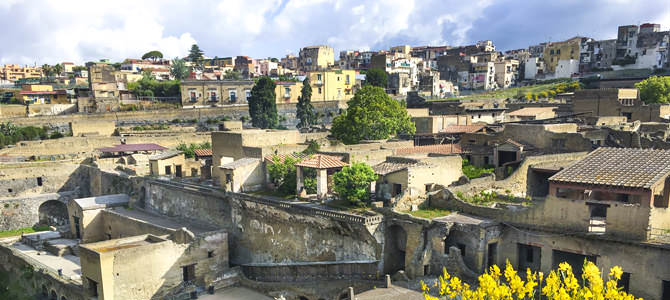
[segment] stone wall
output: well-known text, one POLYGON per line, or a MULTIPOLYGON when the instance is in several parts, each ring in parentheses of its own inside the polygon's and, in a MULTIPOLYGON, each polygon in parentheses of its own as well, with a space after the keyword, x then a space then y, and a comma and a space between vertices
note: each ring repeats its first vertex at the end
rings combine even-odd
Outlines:
MULTIPOLYGON (((4 199, 0 199, 0 231, 20 229, 21 228, 31 227, 40 223, 40 213, 50 214, 46 211, 40 209, 42 205, 49 201, 56 201, 62 203, 62 209, 66 209, 65 204, 75 198, 75 192, 63 192, 59 193, 44 194, 33 196, 4 199)), ((64 223, 53 225, 63 225, 67 220, 59 220, 64 223)))
POLYGON ((376 280, 378 275, 378 261, 354 261, 348 262, 337 261, 333 262, 319 262, 313 263, 307 262, 303 263, 265 264, 244 264, 241 269, 245 276, 251 280, 267 282, 300 282, 322 280, 376 280))
POLYGON ((0 164, 0 199, 5 198, 18 197, 48 193, 79 190, 81 186, 86 186, 88 177, 84 172, 78 161, 65 161, 61 162, 42 162, 12 163, 0 164))

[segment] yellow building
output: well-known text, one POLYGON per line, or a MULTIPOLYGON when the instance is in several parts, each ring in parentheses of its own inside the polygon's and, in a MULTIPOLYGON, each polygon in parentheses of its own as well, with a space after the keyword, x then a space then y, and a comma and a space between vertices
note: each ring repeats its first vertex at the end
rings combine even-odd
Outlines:
POLYGON ((301 91, 303 86, 303 82, 291 81, 275 81, 276 86, 275 90, 276 98, 276 104, 285 103, 298 103, 298 97, 301 96, 301 91))
POLYGON ((31 67, 27 66, 23 67, 18 65, 12 65, 8 65, 0 66, 0 80, 16 81, 21 79, 36 78, 42 77, 41 68, 35 67, 31 67))
POLYGON ((545 73, 554 73, 558 64, 559 60, 578 60, 580 56, 580 44, 583 38, 581 37, 575 37, 568 40, 561 42, 554 42, 547 44, 543 54, 544 58, 545 68, 545 73))
POLYGON ((298 61, 299 69, 306 72, 311 71, 322 70, 334 65, 334 51, 331 47, 324 45, 318 46, 311 46, 303 48, 300 51, 298 61))
POLYGON ((69 104, 70 101, 65 90, 53 90, 53 87, 50 85, 37 85, 39 84, 27 85, 27 84, 22 86, 22 90, 15 92, 15 98, 20 101, 26 104, 69 104))
POLYGON ((312 101, 346 100, 348 100, 352 98, 354 94, 354 89, 356 82, 356 74, 355 70, 344 70, 334 69, 336 70, 308 72, 309 80, 312 88, 312 101))

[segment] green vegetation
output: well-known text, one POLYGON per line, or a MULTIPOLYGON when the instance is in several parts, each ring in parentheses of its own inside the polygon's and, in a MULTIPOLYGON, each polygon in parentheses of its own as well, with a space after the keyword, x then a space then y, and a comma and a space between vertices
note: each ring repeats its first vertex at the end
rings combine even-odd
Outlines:
POLYGON ((211 149, 211 144, 208 142, 204 142, 200 144, 198 144, 192 143, 188 145, 184 143, 180 143, 176 148, 178 150, 184 152, 186 158, 192 158, 196 155, 195 154, 194 150, 199 149, 211 149))
POLYGON ((277 128, 279 124, 277 112, 275 90, 276 84, 267 76, 261 76, 252 89, 251 94, 248 100, 248 107, 251 118, 252 124, 255 127, 264 129, 271 128, 277 128))
POLYGON ((174 76, 175 80, 179 81, 184 80, 188 78, 190 72, 183 59, 176 58, 172 60, 172 64, 170 68, 170 72, 172 76, 174 76))
POLYGON ((426 209, 421 209, 414 211, 408 211, 406 212, 413 216, 421 218, 430 219, 446 216, 452 213, 450 212, 452 211, 435 208, 424 208, 426 209))
POLYGON ((34 277, 34 271, 33 267, 29 265, 25 265, 19 275, 14 272, 8 272, 1 268, 0 269, 0 299, 27 300, 35 299, 35 295, 31 295, 28 291, 22 284, 24 284, 34 277))
POLYGON ((494 191, 489 192, 483 191, 479 193, 469 197, 460 192, 457 192, 456 196, 463 201, 478 205, 487 205, 498 202, 499 203, 514 203, 518 204, 529 205, 531 198, 527 197, 520 200, 518 199, 507 190, 505 195, 498 194, 494 191))
POLYGON ((241 73, 237 70, 226 70, 223 77, 224 80, 238 80, 242 79, 242 77, 241 73))
POLYGON ((352 206, 363 206, 365 202, 369 200, 370 196, 370 184, 377 179, 377 176, 369 165, 362 163, 354 163, 350 166, 346 166, 340 171, 333 175, 334 190, 342 200, 347 200, 352 206))
POLYGON ((18 142, 23 141, 37 140, 48 139, 49 137, 47 133, 48 130, 46 126, 45 127, 25 126, 26 127, 17 126, 9 122, 5 123, 0 123, 0 148, 1 148, 7 145, 12 145, 18 142))
POLYGON ((555 79, 557 80, 545 81, 538 84, 526 86, 485 92, 473 94, 461 97, 453 97, 441 100, 471 100, 494 99, 504 99, 508 98, 521 99, 529 99, 536 100, 541 96, 541 92, 546 92, 548 97, 552 98, 558 94, 575 90, 577 86, 581 87, 578 82, 573 82, 569 79, 555 79), (551 93, 552 89, 554 92, 553 97, 551 93))
POLYGON ((150 125, 142 125, 136 126, 131 128, 131 130, 136 131, 158 130, 165 130, 169 129, 169 126, 166 124, 152 124, 150 125))
POLYGON ((287 155, 283 161, 281 161, 280 157, 275 155, 272 159, 273 163, 268 165, 267 167, 271 182, 275 185, 277 192, 281 195, 295 195, 297 182, 296 181, 297 174, 295 165, 299 160, 287 155))
POLYGON ((189 54, 187 57, 188 60, 194 63, 199 67, 201 68, 203 63, 204 57, 204 53, 199 47, 197 44, 193 44, 190 50, 189 49, 189 54))
POLYGON ((158 50, 154 50, 146 53, 141 57, 143 60, 150 59, 154 61, 158 60, 163 58, 163 54, 159 51, 158 50))
POLYGON ((301 152, 304 154, 310 155, 314 154, 320 150, 320 146, 317 141, 313 140, 310 140, 309 143, 308 147, 304 150, 301 152))
POLYGON ((641 100, 648 104, 655 103, 661 103, 666 104, 670 103, 670 76, 652 76, 640 82, 635 84, 635 87, 639 89, 640 95, 641 100))
POLYGON ((373 140, 386 139, 390 136, 398 133, 413 135, 416 130, 415 126, 407 112, 404 103, 399 102, 390 98, 382 88, 369 85, 365 85, 361 90, 357 91, 353 98, 347 102, 349 108, 334 119, 331 132, 339 140, 346 144, 354 144, 358 143, 362 140, 373 140))
POLYGON ((365 85, 369 85, 383 88, 384 90, 387 86, 387 82, 388 80, 386 72, 384 70, 376 68, 372 68, 372 69, 367 70, 366 74, 365 85))
POLYGON ((470 179, 477 178, 481 177, 484 173, 492 173, 494 169, 493 166, 477 167, 473 165, 471 165, 467 159, 463 159, 462 164, 462 170, 464 174, 464 175, 470 179))
POLYGON ((144 71, 142 79, 138 80, 140 81, 128 83, 128 89, 132 91, 138 96, 157 97, 180 97, 180 81, 176 80, 159 81, 154 78, 150 71, 144 71))
POLYGON ((311 104, 311 100, 312 90, 310 84, 309 78, 307 75, 303 82, 303 86, 301 92, 301 96, 299 96, 297 106, 297 118, 300 120, 297 126, 299 128, 309 127, 315 124, 317 120, 313 105, 311 104))
POLYGON ((49 226, 34 226, 32 227, 28 227, 12 230, 0 231, 0 238, 10 237, 14 236, 18 236, 25 232, 25 234, 43 231, 48 231, 50 230, 49 226))

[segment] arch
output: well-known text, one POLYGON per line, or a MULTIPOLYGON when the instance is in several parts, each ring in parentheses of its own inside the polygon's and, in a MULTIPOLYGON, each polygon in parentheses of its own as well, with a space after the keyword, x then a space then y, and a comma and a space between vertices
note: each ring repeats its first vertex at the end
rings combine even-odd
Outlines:
POLYGON ((47 285, 42 284, 41 289, 41 294, 44 298, 48 297, 48 290, 46 286, 47 285))
POLYGON ((58 296, 55 290, 51 290, 51 291, 50 295, 49 300, 58 300, 58 296))
POLYGON ((66 225, 69 223, 68 218, 68 213, 66 204, 60 201, 56 200, 49 200, 41 204, 38 209, 39 217, 39 222, 40 224, 56 226, 66 225))
POLYGON ((384 250, 384 270, 385 274, 395 274, 397 271, 405 269, 407 236, 405 229, 399 225, 393 225, 386 228, 384 250))

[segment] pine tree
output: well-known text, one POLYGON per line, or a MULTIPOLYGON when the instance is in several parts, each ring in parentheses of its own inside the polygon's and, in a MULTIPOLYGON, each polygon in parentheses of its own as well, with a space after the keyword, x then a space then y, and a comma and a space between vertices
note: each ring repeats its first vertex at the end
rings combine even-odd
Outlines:
POLYGON ((252 89, 251 94, 248 100, 248 104, 249 112, 253 126, 259 128, 265 129, 270 128, 276 128, 278 125, 278 120, 275 91, 276 85, 268 76, 261 76, 252 89))
POLYGON ((189 51, 189 55, 187 56, 188 60, 198 65, 199 66, 201 66, 203 59, 204 52, 201 50, 197 44, 193 44, 190 50, 189 51))
POLYGON ((309 77, 307 76, 303 82, 303 86, 301 90, 301 95, 298 99, 297 108, 297 116, 300 121, 296 128, 304 128, 316 124, 316 116, 313 105, 311 103, 311 98, 312 90, 310 84, 309 77))

